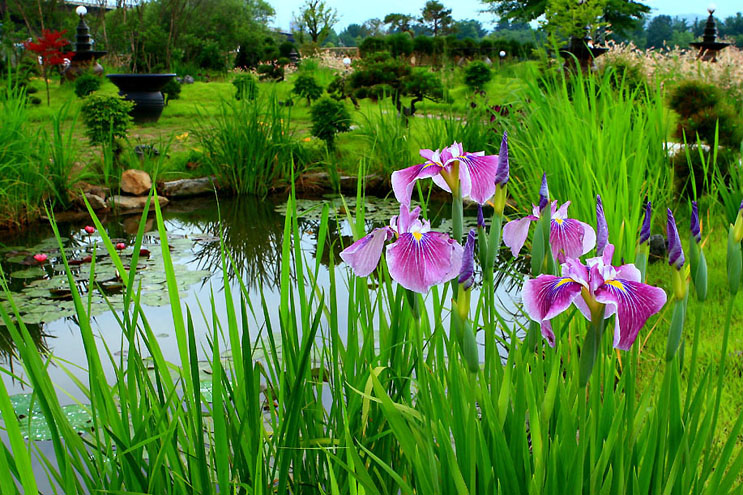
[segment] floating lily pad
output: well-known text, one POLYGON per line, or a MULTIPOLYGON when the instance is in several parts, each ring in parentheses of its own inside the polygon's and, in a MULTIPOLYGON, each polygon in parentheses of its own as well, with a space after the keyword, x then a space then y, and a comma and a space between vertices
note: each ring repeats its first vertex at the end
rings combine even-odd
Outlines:
POLYGON ((26 269, 18 270, 11 273, 11 278, 22 279, 39 278, 44 276, 45 274, 44 270, 40 267, 34 267, 26 269))

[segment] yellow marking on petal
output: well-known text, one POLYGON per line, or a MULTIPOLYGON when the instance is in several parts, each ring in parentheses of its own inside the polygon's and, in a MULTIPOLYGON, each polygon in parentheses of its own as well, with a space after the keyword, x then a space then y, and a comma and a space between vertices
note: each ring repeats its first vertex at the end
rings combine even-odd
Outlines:
POLYGON ((412 232, 412 234, 416 241, 420 241, 422 237, 422 233, 418 231, 414 232, 412 232))
POLYGON ((553 219, 558 225, 562 225, 564 221, 563 219, 559 218, 555 218, 553 219))
POLYGON ((626 293, 627 291, 624 285, 621 281, 617 280, 607 280, 609 281, 605 281, 606 284, 614 287, 617 288, 623 292, 626 293))
POLYGON ((558 288, 566 284, 575 282, 573 279, 569 278, 562 278, 555 286, 555 288, 558 288))

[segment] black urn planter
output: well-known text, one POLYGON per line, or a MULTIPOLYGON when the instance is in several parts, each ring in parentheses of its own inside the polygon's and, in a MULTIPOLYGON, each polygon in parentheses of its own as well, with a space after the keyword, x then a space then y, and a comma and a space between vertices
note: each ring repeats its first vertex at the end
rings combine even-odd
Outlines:
POLYGON ((160 90, 177 74, 111 74, 106 76, 119 88, 119 94, 129 101, 135 102, 130 114, 136 123, 155 122, 159 119, 164 107, 164 99, 160 90))

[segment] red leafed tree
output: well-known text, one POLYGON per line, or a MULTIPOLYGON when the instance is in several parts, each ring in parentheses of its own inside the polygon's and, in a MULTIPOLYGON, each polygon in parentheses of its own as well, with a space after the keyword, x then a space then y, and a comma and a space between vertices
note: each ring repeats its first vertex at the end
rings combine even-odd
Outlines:
POLYGON ((67 30, 57 31, 42 29, 42 36, 38 38, 36 42, 28 41, 24 43, 25 48, 37 54, 40 59, 43 77, 46 85, 47 99, 48 106, 50 103, 49 89, 47 75, 47 69, 51 67, 64 65, 66 59, 71 60, 75 52, 62 52, 62 48, 67 46, 71 43, 62 37, 67 30))

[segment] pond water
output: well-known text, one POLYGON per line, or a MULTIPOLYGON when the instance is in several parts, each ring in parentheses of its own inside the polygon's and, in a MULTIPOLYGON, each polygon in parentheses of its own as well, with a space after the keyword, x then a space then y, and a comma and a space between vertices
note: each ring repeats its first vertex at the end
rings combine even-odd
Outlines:
MULTIPOLYGON (((211 322, 210 302, 213 295, 217 318, 227 320, 223 293, 225 284, 229 284, 239 306, 239 279, 230 271, 226 280, 221 268, 220 235, 247 285, 253 306, 260 309, 261 293, 269 308, 278 308, 280 300, 279 283, 285 205, 278 201, 241 198, 221 200, 199 198, 193 200, 173 202, 164 211, 164 221, 179 284, 180 301, 189 307, 194 317, 196 339, 205 360, 211 331, 202 314, 211 322)), ((63 404, 72 404, 75 399, 82 400, 74 380, 87 381, 81 334, 76 320, 57 243, 50 228, 40 227, 19 236, 0 240, 0 265, 26 321, 40 348, 55 359, 48 370, 57 387, 71 395, 60 395, 63 404), (40 252, 49 258, 42 265, 32 257, 40 252)), ((98 338, 99 353, 105 355, 105 345, 117 358, 126 348, 116 316, 122 305, 121 285, 116 278, 116 270, 97 233, 88 234, 84 228, 89 222, 58 224, 68 258, 76 263, 72 268, 78 288, 87 297, 91 266, 87 259, 96 249, 95 286, 91 289, 92 327, 98 338)), ((142 298, 147 316, 167 360, 178 364, 179 360, 171 313, 167 297, 160 245, 154 218, 149 218, 137 272, 142 282, 142 298)), ((314 267, 321 209, 325 201, 332 205, 330 230, 336 263, 340 263, 339 252, 352 241, 351 230, 345 218, 345 205, 338 197, 319 200, 298 200, 300 241, 306 261, 314 267)), ((109 217, 103 224, 114 243, 123 243, 121 254, 125 266, 131 259, 131 251, 140 216, 109 217)), ((396 202, 369 198, 366 204, 370 227, 388 223, 399 207, 396 202)), ((515 314, 516 278, 504 275, 497 291, 504 315, 515 314)), ((23 370, 16 360, 6 328, 0 326, 0 364, 23 378, 23 370)), ((346 325, 347 294, 344 289, 351 276, 350 268, 340 264, 334 268, 340 285, 338 291, 339 325, 342 330, 346 325)), ((449 205, 430 204, 429 217, 434 228, 448 230, 449 205)), ((2 374, 10 394, 26 394, 31 392, 22 382, 2 374)), ((326 248, 318 282, 321 288, 329 287, 329 260, 326 248)), ((264 325, 262 314, 255 314, 250 334, 257 337, 264 325)), ((115 379, 110 365, 104 368, 110 383, 115 379)), ((475 223, 474 215, 466 218, 467 228, 475 223)), ((0 304, 9 307, 8 298, 1 296, 0 304)), ((352 210, 352 200, 346 206, 352 210)))

